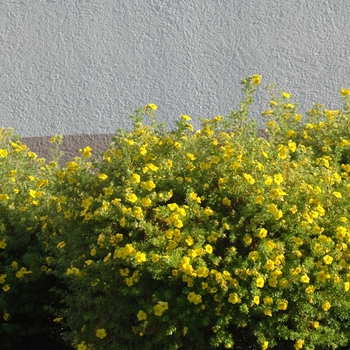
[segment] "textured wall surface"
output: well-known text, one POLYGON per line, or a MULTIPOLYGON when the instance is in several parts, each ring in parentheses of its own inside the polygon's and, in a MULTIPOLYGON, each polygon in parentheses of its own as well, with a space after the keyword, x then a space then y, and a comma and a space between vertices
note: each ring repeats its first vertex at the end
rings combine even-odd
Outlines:
MULTIPOLYGON (((47 136, 61 133, 66 135, 83 134, 109 134, 130 124, 128 116, 136 108, 152 102, 158 105, 157 117, 163 122, 172 123, 180 114, 190 114, 195 120, 199 115, 208 118, 221 114, 229 114, 241 99, 240 80, 251 74, 263 74, 263 86, 275 82, 278 87, 292 93, 294 101, 299 102, 302 112, 311 107, 312 102, 325 103, 328 108, 336 108, 340 105, 339 88, 350 86, 349 64, 350 50, 350 1, 344 0, 176 0, 98 0, 0 0, 0 126, 11 126, 23 137, 47 136)), ((257 95, 253 116, 258 119, 268 99, 262 87, 257 95)))

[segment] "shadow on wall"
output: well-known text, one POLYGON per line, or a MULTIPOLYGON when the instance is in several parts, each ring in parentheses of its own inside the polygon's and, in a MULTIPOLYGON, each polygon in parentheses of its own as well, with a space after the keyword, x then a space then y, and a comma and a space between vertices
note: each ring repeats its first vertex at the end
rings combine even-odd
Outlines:
MULTIPOLYGON (((100 154, 107 149, 114 135, 115 134, 98 134, 96 135, 71 135, 63 136, 63 142, 59 149, 64 152, 64 154, 60 161, 61 165, 63 165, 77 156, 81 156, 78 149, 82 149, 88 146, 92 147, 92 153, 94 157, 99 158, 100 154)), ((21 138, 21 142, 26 145, 31 151, 36 153, 40 157, 45 158, 48 162, 52 160, 52 156, 49 150, 51 148, 55 145, 49 142, 51 137, 47 136, 48 137, 35 137, 21 138)))
MULTIPOLYGON (((81 156, 78 149, 82 149, 88 146, 92 147, 92 153, 95 158, 100 159, 101 152, 104 152, 108 147, 115 135, 113 134, 97 134, 95 135, 71 135, 63 136, 63 142, 60 147, 60 150, 64 152, 64 154, 60 161, 60 165, 63 165, 77 156, 81 156)), ((21 142, 29 147, 31 151, 36 153, 40 157, 45 158, 48 162, 52 160, 52 156, 49 150, 55 146, 49 142, 51 137, 47 136, 48 137, 37 137, 21 138, 21 142)), ((258 132, 257 136, 267 139, 267 133, 260 129, 258 132)))

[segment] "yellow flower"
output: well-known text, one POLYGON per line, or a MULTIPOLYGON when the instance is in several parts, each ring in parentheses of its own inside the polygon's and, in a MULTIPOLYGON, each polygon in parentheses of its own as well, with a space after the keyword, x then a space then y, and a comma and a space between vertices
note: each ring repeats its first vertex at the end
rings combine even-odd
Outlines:
POLYGON ((296 341, 294 345, 294 349, 297 350, 302 349, 302 348, 304 344, 304 340, 300 340, 300 339, 296 341))
POLYGON ((88 209, 91 205, 92 204, 94 199, 92 199, 94 198, 90 196, 89 198, 82 200, 82 202, 81 206, 85 208, 83 209, 88 209))
POLYGON ((342 194, 339 192, 333 192, 333 195, 337 198, 342 198, 342 194))
POLYGON ((101 328, 102 329, 97 329, 96 332, 96 337, 97 337, 101 339, 105 338, 107 335, 105 329, 101 328))
POLYGON ((143 310, 139 310, 137 316, 138 320, 140 321, 145 320, 147 319, 147 315, 143 310))
POLYGON ((176 149, 180 149, 182 146, 179 142, 175 142, 174 145, 176 149))
POLYGON ((187 153, 186 155, 186 159, 189 160, 196 160, 197 159, 195 155, 191 153, 187 153))
POLYGON ((87 213, 84 217, 85 220, 89 220, 94 216, 90 213, 87 213))
POLYGON ((103 260, 104 263, 108 261, 111 256, 111 252, 109 252, 105 257, 103 260))
POLYGON ((0 242, 0 249, 5 249, 7 245, 6 240, 6 238, 3 238, 0 242))
POLYGON ((282 159, 286 159, 286 158, 288 154, 288 148, 286 147, 279 147, 278 158, 282 159))
POLYGON ((307 294, 310 294, 314 292, 314 287, 312 286, 310 286, 306 288, 305 291, 307 294))
POLYGON ((259 305, 260 301, 260 297, 258 296, 254 296, 253 300, 253 304, 254 303, 257 305, 259 305))
POLYGON ((131 202, 131 203, 135 203, 138 199, 138 197, 133 193, 128 195, 127 196, 127 200, 131 202))
POLYGON ((5 280, 7 276, 7 274, 1 274, 0 277, 0 284, 4 284, 5 282, 5 280))
POLYGON ((8 200, 9 198, 8 194, 0 194, 0 200, 8 200))
POLYGON ((152 200, 148 197, 145 197, 141 199, 141 204, 143 207, 147 207, 151 205, 152 204, 152 200))
POLYGON ((261 350, 266 350, 268 348, 269 342, 268 341, 264 341, 261 346, 261 350))
POLYGON ((189 198, 193 200, 197 201, 198 197, 197 193, 193 192, 192 191, 189 195, 189 198))
POLYGON ((333 258, 331 256, 327 255, 326 254, 323 258, 324 262, 328 265, 332 264, 333 258))
POLYGON ((289 99, 291 96, 292 95, 286 92, 283 92, 282 95, 282 97, 289 99))
POLYGON ((282 301, 278 303, 278 309, 281 310, 286 310, 288 306, 288 301, 282 301))
POLYGON ((209 285, 207 284, 209 283, 202 282, 201 286, 202 284, 202 289, 207 289, 209 285))
POLYGON ((272 313, 271 309, 265 309, 264 312, 265 315, 272 317, 272 313))
POLYGON ((339 143, 340 146, 344 147, 349 145, 350 143, 348 140, 344 139, 342 139, 339 143))
POLYGON ((206 216, 210 216, 215 214, 214 213, 213 210, 209 207, 206 207, 203 211, 203 212, 206 216))
POLYGON ((278 209, 276 205, 272 203, 268 207, 268 212, 272 214, 276 220, 279 220, 283 215, 282 211, 278 209))
POLYGON ((83 150, 81 149, 78 151, 84 156, 82 157, 87 158, 91 157, 92 154, 91 153, 92 148, 89 146, 85 147, 83 150))
POLYGON ((205 251, 209 254, 211 254, 213 250, 213 247, 211 245, 207 244, 205 247, 205 251))
POLYGON ((319 322, 317 321, 315 322, 313 322, 312 325, 316 330, 319 326, 319 322))
POLYGON ((300 122, 302 119, 302 115, 300 114, 296 114, 295 118, 293 119, 297 122, 300 122))
POLYGON ((237 293, 230 293, 228 300, 230 303, 235 304, 239 303, 240 301, 240 299, 237 293))
POLYGON ((268 259, 265 264, 264 267, 266 269, 270 271, 273 271, 275 266, 274 262, 272 260, 268 259))
POLYGON ((247 234, 247 235, 244 236, 244 239, 243 239, 246 245, 250 245, 252 242, 252 238, 251 236, 247 234))
POLYGON ((17 270, 16 276, 17 278, 21 278, 23 275, 32 273, 33 272, 28 270, 24 267, 22 267, 18 272, 17 270))
POLYGON ((149 191, 152 191, 156 186, 154 182, 151 180, 145 182, 141 182, 141 186, 144 190, 145 189, 149 191))
POLYGON ((159 261, 159 255, 157 254, 153 254, 152 257, 152 262, 155 263, 159 261))
POLYGON ((272 277, 268 279, 268 282, 269 286, 273 287, 273 288, 277 287, 278 282, 277 278, 273 277, 272 277))
POLYGON ((29 193, 29 195, 33 198, 35 198, 36 197, 38 192, 34 190, 30 190, 29 193))
POLYGON ((151 110, 157 110, 157 106, 155 104, 151 103, 147 105, 144 107, 144 109, 145 111, 150 109, 151 110))
POLYGON ((309 283, 310 279, 307 275, 308 274, 304 274, 301 278, 302 279, 300 279, 302 283, 309 283))
POLYGON ((80 276, 78 275, 81 275, 80 269, 75 267, 71 267, 73 268, 68 268, 66 272, 66 274, 67 276, 76 274, 76 275, 80 276))
POLYGON ((153 171, 157 171, 159 168, 153 164, 151 163, 147 163, 144 169, 143 170, 144 174, 145 173, 149 170, 153 171))
POLYGON ((157 316, 162 316, 163 312, 168 309, 168 303, 166 302, 159 301, 157 305, 155 305, 153 309, 154 309, 154 314, 157 316))
POLYGON ((2 288, 4 292, 7 292, 10 288, 11 287, 7 284, 2 287, 2 288))
POLYGON ((271 115, 273 114, 273 110, 269 109, 271 110, 266 110, 262 112, 262 116, 266 116, 271 115))
POLYGON ((106 180, 108 177, 109 176, 103 173, 100 173, 98 176, 98 178, 102 180, 106 180))
POLYGON ((264 304, 269 305, 273 304, 273 298, 268 296, 265 296, 263 300, 264 304))
POLYGON ((340 94, 344 96, 349 96, 350 94, 350 90, 348 89, 343 88, 340 90, 340 94))
POLYGON ((328 311, 330 309, 331 305, 328 301, 325 301, 322 305, 322 307, 324 311, 328 311))
POLYGON ((179 206, 175 203, 170 203, 166 206, 170 207, 168 208, 173 211, 177 209, 178 207, 179 206))
POLYGON ((262 278, 261 276, 257 278, 256 281, 256 286, 260 288, 263 288, 264 284, 264 281, 263 276, 262 278))
POLYGON ((248 255, 248 259, 251 260, 256 261, 259 257, 259 253, 256 251, 251 251, 248 255))
POLYGON ((261 238, 261 239, 266 237, 268 232, 265 228, 261 228, 257 234, 255 235, 260 238, 261 238))
POLYGON ((124 216, 119 222, 119 223, 121 227, 125 227, 125 226, 127 222, 126 218, 124 216))
POLYGON ((138 251, 135 255, 134 257, 135 259, 138 263, 145 262, 147 260, 146 255, 147 254, 138 251))
POLYGON ((58 249, 61 249, 65 247, 65 243, 66 242, 62 241, 58 243, 57 246, 58 249))
POLYGON ((288 148, 293 152, 297 151, 296 150, 296 143, 291 141, 288 141, 288 148))
POLYGON ((94 248, 92 248, 90 252, 91 257, 92 256, 95 256, 97 252, 98 251, 94 248))
POLYGON ((7 321, 10 315, 10 314, 5 311, 4 314, 3 318, 6 322, 7 321))
POLYGON ((8 153, 7 149, 0 149, 0 156, 1 158, 5 158, 8 154, 8 153))
POLYGON ((140 175, 139 175, 135 173, 133 173, 130 178, 130 181, 135 184, 140 183, 140 175))
MULTIPOLYGON (((288 130, 287 135, 288 138, 295 138, 297 136, 297 132, 293 130, 288 130)), ((289 142, 291 142, 290 140, 289 142)))
POLYGON ((222 202, 223 204, 223 205, 227 206, 231 206, 232 203, 231 200, 226 197, 225 197, 222 202))
POLYGON ((264 200, 264 196, 262 195, 258 195, 255 200, 255 203, 258 204, 262 204, 262 203, 264 200))
POLYGON ((252 81, 253 85, 254 85, 258 86, 260 84, 262 76, 260 75, 253 75, 252 77, 252 81))
POLYGON ((82 342, 79 344, 78 343, 77 350, 87 350, 87 348, 84 341, 82 342))
POLYGON ((300 273, 301 272, 301 268, 299 266, 297 267, 294 269, 295 268, 290 269, 290 273, 293 275, 296 275, 300 273))
POLYGON ((188 295, 187 299, 191 302, 195 304, 196 305, 200 303, 202 303, 202 298, 200 294, 197 294, 193 292, 190 292, 188 295))
POLYGON ((268 176, 267 176, 265 181, 264 184, 267 185, 271 185, 273 181, 272 177, 268 176))
POLYGON ((255 182, 254 178, 249 174, 244 173, 243 175, 247 182, 251 185, 253 185, 255 182))
POLYGON ((279 185, 284 181, 283 176, 279 173, 280 174, 275 174, 274 177, 274 182, 278 185, 279 185))

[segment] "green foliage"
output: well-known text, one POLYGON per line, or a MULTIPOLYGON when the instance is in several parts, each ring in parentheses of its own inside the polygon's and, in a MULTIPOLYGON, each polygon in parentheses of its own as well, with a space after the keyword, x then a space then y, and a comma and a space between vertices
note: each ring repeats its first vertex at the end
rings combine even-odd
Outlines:
MULTIPOLYGON (((61 307, 52 305, 48 309, 70 329, 66 336, 78 350, 97 349, 189 349, 262 348, 326 349, 348 345, 349 335, 350 287, 349 252, 350 230, 349 197, 350 185, 349 90, 341 89, 345 104, 342 111, 328 110, 317 104, 307 114, 305 123, 286 92, 276 92, 273 86, 267 88, 271 97, 270 108, 263 112, 266 122, 266 138, 259 137, 257 124, 249 118, 249 109, 261 77, 253 76, 242 81, 245 96, 238 109, 229 115, 201 121, 201 129, 194 132, 190 116, 181 115, 174 130, 169 131, 155 120, 156 105, 150 104, 135 112, 132 131, 120 130, 99 162, 92 159, 90 146, 80 151, 81 155, 59 168, 52 164, 39 167, 37 178, 50 179, 44 194, 37 197, 30 194, 30 181, 23 182, 25 197, 20 197, 9 188, 2 192, 8 211, 14 200, 13 209, 26 205, 23 231, 35 233, 31 237, 37 244, 37 255, 16 247, 12 253, 22 251, 17 261, 34 273, 16 279, 9 273, 13 258, 6 260, 4 270, 15 282, 40 276, 42 271, 63 285, 55 288, 62 301, 61 307)), ((10 242, 16 234, 1 230, 3 255, 9 254, 10 242)), ((6 154, 1 161, 13 164, 10 154, 6 154)), ((3 216, 19 221, 13 212, 3 216)), ((10 295, 15 288, 10 289, 0 295, 10 295)), ((3 230, 13 227, 6 221, 3 230)), ((10 174, 4 172, 1 176, 8 179, 10 174)))
POLYGON ((58 298, 49 294, 49 289, 58 283, 54 276, 47 275, 45 271, 45 248, 42 242, 38 240, 36 234, 42 229, 43 221, 45 221, 44 210, 51 195, 51 187, 53 183, 53 174, 57 171, 55 163, 45 165, 45 159, 37 159, 37 155, 32 152, 15 137, 11 129, 0 129, 0 136, 0 275, 0 324, 1 348, 15 348, 17 343, 24 340, 24 338, 42 333, 43 329, 50 329, 53 325, 51 314, 45 310, 45 305, 53 305, 59 302, 58 298))

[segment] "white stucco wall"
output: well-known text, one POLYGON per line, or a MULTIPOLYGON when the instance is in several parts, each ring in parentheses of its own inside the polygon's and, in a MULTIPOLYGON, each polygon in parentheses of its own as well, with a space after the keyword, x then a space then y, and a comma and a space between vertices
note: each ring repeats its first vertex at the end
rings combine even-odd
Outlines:
MULTIPOLYGON (((195 120, 199 115, 207 118, 230 113, 240 100, 240 80, 251 74, 263 74, 263 85, 276 82, 279 87, 293 94, 293 99, 300 103, 302 111, 310 108, 312 102, 325 103, 329 109, 340 106, 339 88, 350 86, 349 64, 350 52, 350 1, 345 0, 119 0, 0 0, 0 126, 12 126, 23 137, 52 135, 57 133, 70 134, 87 134, 114 133, 117 128, 130 126, 128 115, 136 108, 148 103, 158 104, 157 115, 162 122, 173 122, 180 114, 190 114, 195 120)), ((266 105, 267 95, 261 87, 252 114, 257 118, 266 105)))

